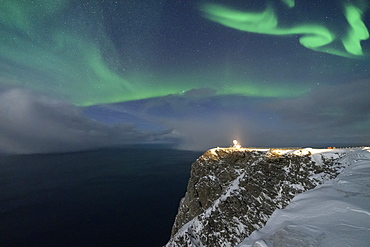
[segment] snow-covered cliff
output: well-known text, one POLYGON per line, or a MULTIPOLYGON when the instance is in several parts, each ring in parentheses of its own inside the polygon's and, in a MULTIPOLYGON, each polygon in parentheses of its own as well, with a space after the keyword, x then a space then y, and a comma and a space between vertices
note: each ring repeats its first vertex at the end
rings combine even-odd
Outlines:
POLYGON ((282 246, 290 247, 303 246, 348 246, 365 247, 369 246, 370 240, 370 154, 369 149, 358 150, 354 149, 341 161, 348 166, 334 179, 326 182, 313 189, 295 196, 289 205, 285 208, 280 210, 276 210, 263 228, 254 232, 237 247, 245 247, 282 246))
POLYGON ((346 161, 345 156, 352 151, 348 149, 274 149, 216 148, 206 152, 193 163, 186 194, 180 203, 178 212, 173 228, 171 238, 165 247, 190 247, 210 246, 214 247, 221 246, 234 246, 239 244, 253 232, 263 227, 274 212, 287 206, 294 196, 314 188, 325 181, 335 178, 345 167, 352 163, 346 161))

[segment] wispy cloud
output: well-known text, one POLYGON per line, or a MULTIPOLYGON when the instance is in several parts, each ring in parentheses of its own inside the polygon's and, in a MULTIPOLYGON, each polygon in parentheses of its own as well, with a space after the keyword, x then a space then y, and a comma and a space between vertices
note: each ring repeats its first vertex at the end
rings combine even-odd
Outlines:
POLYGON ((320 143, 324 142, 355 143, 368 143, 370 136, 370 129, 369 125, 370 121, 370 103, 369 99, 370 89, 370 79, 350 82, 344 84, 321 86, 307 94, 295 99, 284 99, 264 104, 264 108, 269 111, 272 111, 281 116, 283 124, 294 126, 291 131, 292 138, 300 138, 303 142, 307 141, 320 143))
POLYGON ((183 95, 174 95, 138 101, 122 103, 107 107, 112 111, 115 107, 117 112, 123 108, 125 113, 136 114, 154 123, 162 125, 175 130, 181 140, 179 148, 203 150, 216 146, 226 146, 231 144, 232 139, 237 138, 246 146, 262 146, 266 147, 285 146, 324 146, 334 144, 366 144, 370 138, 370 116, 369 112, 370 104, 368 97, 370 93, 370 83, 367 79, 338 85, 323 85, 302 96, 288 99, 264 98, 254 98, 243 96, 218 96, 206 89, 193 90, 183 95))
POLYGON ((281 100, 270 105, 269 108, 273 109, 283 114, 284 118, 287 120, 296 122, 317 123, 325 123, 350 124, 368 119, 370 106, 369 96, 370 90, 370 79, 357 81, 344 84, 320 87, 301 97, 293 99, 281 100))
POLYGON ((80 109, 64 101, 47 96, 37 94, 29 90, 18 88, 7 88, 0 91, 0 151, 8 153, 40 153, 72 151, 95 148, 113 145, 163 141, 170 135, 170 131, 164 131, 160 133, 146 132, 137 130, 134 124, 127 124, 106 125, 88 118, 83 115, 80 109))

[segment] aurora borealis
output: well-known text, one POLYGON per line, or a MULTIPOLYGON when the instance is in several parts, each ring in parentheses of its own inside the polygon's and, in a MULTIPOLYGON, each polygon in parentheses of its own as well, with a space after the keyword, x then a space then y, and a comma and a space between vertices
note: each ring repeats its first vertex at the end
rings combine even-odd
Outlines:
POLYGON ((260 13, 251 12, 251 13, 233 10, 219 5, 211 4, 205 4, 203 8, 206 18, 210 19, 223 25, 243 31, 265 34, 276 35, 301 35, 299 42, 307 48, 312 50, 330 53, 335 55, 351 57, 352 56, 359 56, 363 55, 361 44, 361 41, 369 39, 369 33, 365 25, 362 20, 362 10, 355 6, 350 4, 345 4, 344 7, 345 16, 349 24, 348 30, 344 37, 340 37, 340 35, 330 30, 323 25, 303 24, 291 27, 278 27, 278 20, 274 11, 271 7, 260 13), (346 51, 341 51, 330 47, 327 47, 337 39, 341 40, 346 51))
MULTIPOLYGON (((44 94, 44 101, 30 104, 38 107, 44 103, 51 112, 56 106, 53 99, 66 102, 55 111, 62 114, 64 107, 74 109, 66 112, 79 112, 78 121, 86 121, 86 128, 92 128, 89 120, 102 122, 98 132, 105 136, 116 131, 105 125, 130 124, 131 128, 125 127, 121 139, 150 141, 162 134, 149 134, 154 130, 165 133, 163 139, 184 139, 186 148, 201 142, 196 148, 223 144, 238 135, 249 145, 301 145, 335 143, 367 143, 370 136, 368 102, 370 71, 370 44, 369 37, 370 19, 369 2, 365 0, 338 1, 270 0, 225 1, 183 0, 161 1, 66 0, 48 1, 0 0, 0 78, 2 98, 21 97, 36 101, 44 94), (302 122, 302 111, 311 117, 302 122), (338 91, 335 99, 331 92, 338 91), (231 125, 233 130, 226 130, 231 125)), ((21 101, 12 98, 8 104, 4 101, 0 114, 12 110, 16 114, 27 102, 17 108, 13 105, 21 101)), ((0 120, 7 130, 10 121, 0 120)), ((70 130, 70 122, 62 122, 70 130)), ((15 135, 21 136, 18 130, 14 130, 15 135)), ((93 133, 86 129, 83 133, 93 133)))

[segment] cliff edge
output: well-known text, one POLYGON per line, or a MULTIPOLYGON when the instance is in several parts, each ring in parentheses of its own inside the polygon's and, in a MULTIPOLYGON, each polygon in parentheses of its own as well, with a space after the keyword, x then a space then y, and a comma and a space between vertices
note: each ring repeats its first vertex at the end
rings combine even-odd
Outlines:
POLYGON ((268 219, 276 209, 284 208, 295 195, 313 188, 322 182, 336 177, 346 165, 339 160, 347 153, 345 149, 335 150, 321 149, 258 149, 236 148, 216 148, 207 151, 192 164, 191 173, 185 196, 181 201, 173 227, 170 240, 165 247, 235 246, 257 229, 263 227, 268 219))

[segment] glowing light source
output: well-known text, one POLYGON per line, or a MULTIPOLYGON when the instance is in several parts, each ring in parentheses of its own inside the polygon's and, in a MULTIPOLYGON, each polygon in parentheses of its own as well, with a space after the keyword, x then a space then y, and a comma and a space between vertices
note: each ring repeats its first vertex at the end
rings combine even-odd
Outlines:
POLYGON ((233 148, 240 149, 238 148, 242 148, 241 147, 240 143, 236 140, 233 140, 233 148))

